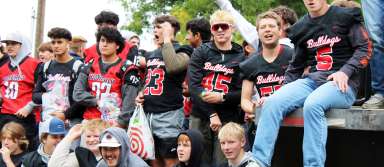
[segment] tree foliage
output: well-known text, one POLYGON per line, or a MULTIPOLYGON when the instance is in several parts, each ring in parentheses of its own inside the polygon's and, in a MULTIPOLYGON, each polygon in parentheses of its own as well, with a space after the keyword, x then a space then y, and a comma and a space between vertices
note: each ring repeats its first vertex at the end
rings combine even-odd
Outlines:
MULTIPOLYGON (((177 34, 177 39, 182 42, 186 34, 185 27, 186 22, 194 18, 201 17, 207 18, 209 21, 209 17, 218 7, 213 0, 117 0, 121 2, 126 11, 132 14, 132 18, 128 25, 123 26, 123 28, 141 34, 145 28, 151 28, 155 16, 163 14, 171 14, 178 18, 182 27, 180 33, 177 34)), ((299 17, 306 13, 302 0, 230 0, 235 8, 249 21, 253 23, 255 22, 256 15, 267 10, 280 5, 285 5, 295 10, 299 17)), ((234 39, 237 41, 241 38, 237 34, 234 39)))

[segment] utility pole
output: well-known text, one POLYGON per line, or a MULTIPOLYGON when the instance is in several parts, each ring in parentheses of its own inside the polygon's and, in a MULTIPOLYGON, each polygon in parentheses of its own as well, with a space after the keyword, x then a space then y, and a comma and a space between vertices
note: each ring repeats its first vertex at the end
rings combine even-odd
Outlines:
POLYGON ((37 59, 38 55, 38 48, 40 44, 41 44, 43 40, 44 30, 45 10, 45 8, 46 0, 38 0, 37 12, 36 19, 35 37, 34 46, 35 50, 34 51, 34 55, 37 59))

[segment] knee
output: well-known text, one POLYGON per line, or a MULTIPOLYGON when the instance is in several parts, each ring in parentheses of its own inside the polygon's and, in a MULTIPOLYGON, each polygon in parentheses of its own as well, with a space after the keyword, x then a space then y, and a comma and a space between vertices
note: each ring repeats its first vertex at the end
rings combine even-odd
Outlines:
POLYGON ((313 117, 323 117, 324 115, 324 113, 325 107, 318 101, 310 99, 307 99, 304 104, 303 109, 303 114, 304 118, 313 117))

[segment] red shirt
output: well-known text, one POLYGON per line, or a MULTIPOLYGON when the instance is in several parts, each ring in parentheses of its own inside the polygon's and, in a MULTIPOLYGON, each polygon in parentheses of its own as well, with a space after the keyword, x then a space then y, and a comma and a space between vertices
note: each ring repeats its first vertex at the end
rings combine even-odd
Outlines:
POLYGON ((1 114, 15 114, 16 112, 27 104, 32 101, 32 92, 34 88, 34 84, 35 78, 34 74, 37 67, 40 61, 28 56, 20 62, 19 66, 20 72, 17 67, 11 69, 10 61, 0 67, 0 75, 1 89, 1 93, 3 100, 1 114))
MULTIPOLYGON (((99 58, 97 59, 92 64, 92 66, 90 72, 88 76, 88 87, 91 88, 91 94, 94 95, 99 101, 102 94, 115 93, 116 93, 118 98, 122 99, 121 89, 122 83, 123 82, 121 78, 116 75, 119 73, 124 61, 121 61, 117 64, 112 66, 108 69, 106 73, 102 73, 101 71, 100 64, 101 59, 99 58)), ((101 112, 96 108, 98 107, 88 107, 85 112, 83 116, 84 119, 100 119, 101 117, 101 112)))

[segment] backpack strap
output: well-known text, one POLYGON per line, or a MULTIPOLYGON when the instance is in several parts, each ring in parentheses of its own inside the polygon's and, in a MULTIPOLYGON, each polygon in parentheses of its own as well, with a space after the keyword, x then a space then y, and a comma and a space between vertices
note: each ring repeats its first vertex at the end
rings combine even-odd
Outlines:
POLYGON ((75 73, 76 74, 77 74, 81 65, 83 64, 82 61, 78 60, 74 60, 76 61, 73 63, 72 69, 75 73))
POLYGON ((46 78, 47 78, 47 71, 51 63, 51 60, 49 60, 49 61, 44 63, 43 70, 43 77, 46 78))

